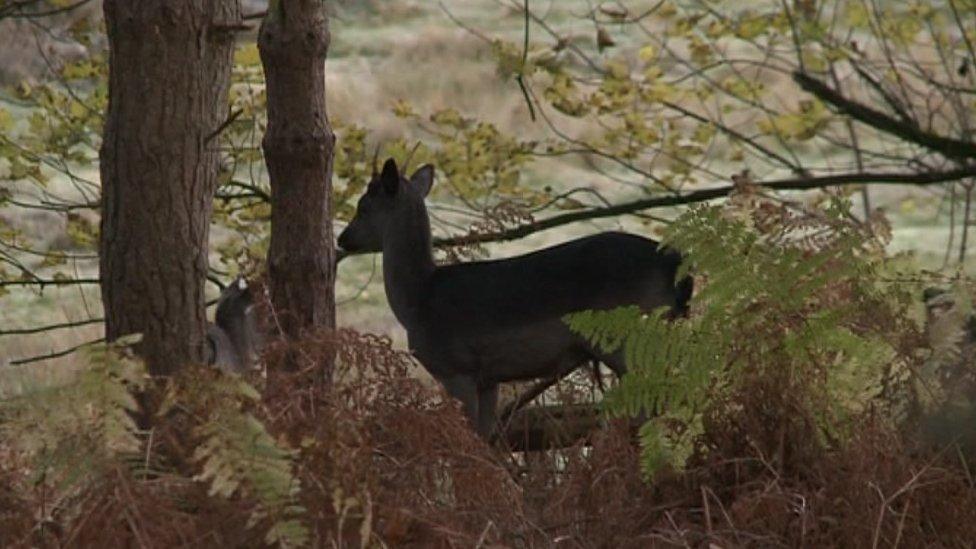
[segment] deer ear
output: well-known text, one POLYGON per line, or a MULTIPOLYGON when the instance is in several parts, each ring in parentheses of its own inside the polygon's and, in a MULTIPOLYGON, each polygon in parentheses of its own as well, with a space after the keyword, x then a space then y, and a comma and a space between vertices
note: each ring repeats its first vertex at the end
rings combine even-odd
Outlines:
POLYGON ((400 184, 400 178, 397 166, 395 161, 393 158, 389 158, 384 163, 380 177, 383 188, 388 194, 392 195, 396 193, 400 184))
POLYGON ((434 169, 432 165, 426 164, 418 169, 411 177, 411 184, 417 188, 421 192, 422 196, 426 196, 429 192, 433 183, 434 169))

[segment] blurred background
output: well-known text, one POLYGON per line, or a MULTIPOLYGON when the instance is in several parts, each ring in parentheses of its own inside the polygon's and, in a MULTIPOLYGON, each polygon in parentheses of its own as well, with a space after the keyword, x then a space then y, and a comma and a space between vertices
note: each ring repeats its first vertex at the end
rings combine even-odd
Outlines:
MULTIPOLYGON (((798 88, 789 73, 804 65, 860 102, 942 131, 968 135, 972 76, 965 38, 948 4, 924 8, 912 2, 794 2, 785 12, 780 2, 627 2, 467 0, 333 2, 327 72, 328 110, 339 139, 335 179, 338 235, 370 171, 373 156, 393 156, 414 166, 433 161, 438 175, 430 204, 438 237, 490 233, 551 216, 729 184, 736 174, 758 183, 797 177, 876 172, 919 173, 952 165, 945 158, 840 115, 798 88)), ((55 353, 100 337, 98 288, 96 252, 99 124, 104 101, 106 55, 99 1, 41 3, 30 18, 3 3, 0 21, 0 260, 0 362, 55 353), (65 328, 29 333, 44 326, 79 323, 65 328)), ((251 30, 240 32, 231 102, 242 113, 221 137, 227 160, 212 232, 212 277, 225 282, 239 272, 257 272, 266 246, 267 203, 253 198, 267 185, 259 148, 263 124, 263 85, 255 38, 264 2, 246 1, 242 8, 251 30)), ((970 264, 966 231, 971 184, 964 180, 928 187, 883 184, 786 195, 785 200, 815 203, 836 198, 851 202, 851 213, 890 232, 889 251, 908 252, 921 268, 951 273, 970 264)), ((343 260, 338 275, 339 324, 388 335, 401 346, 405 337, 386 306, 378 257, 364 256, 343 260)), ((447 261, 506 256, 612 227, 656 236, 683 208, 657 209, 566 224, 513 242, 451 248, 440 257, 447 261)))

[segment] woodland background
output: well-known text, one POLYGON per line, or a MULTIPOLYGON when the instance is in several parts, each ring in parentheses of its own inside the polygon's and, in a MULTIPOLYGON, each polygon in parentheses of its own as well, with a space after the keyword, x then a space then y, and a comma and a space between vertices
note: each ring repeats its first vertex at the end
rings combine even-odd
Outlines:
MULTIPOLYGON (((631 546, 969 546, 976 526, 976 371, 973 366, 971 212, 976 161, 976 4, 968 0, 926 2, 873 0, 552 2, 474 0, 329 3, 331 40, 326 67, 327 108, 336 136, 333 203, 337 230, 349 219, 377 154, 416 166, 431 161, 439 173, 430 204, 444 262, 506 256, 612 227, 666 239, 687 254, 699 285, 691 319, 672 325, 628 311, 574 316, 572 326, 608 346, 626 345, 635 373, 606 394, 587 371, 575 374, 542 396, 542 404, 600 406, 606 413, 582 441, 540 452, 512 453, 487 446, 469 432, 455 409, 405 352, 405 337, 386 307, 378 256, 345 257, 337 273, 337 322, 356 331, 322 332, 268 350, 265 377, 241 379, 188 367, 165 390, 159 422, 148 431, 131 420, 146 371, 120 347, 95 343, 104 336, 98 284, 98 155, 107 93, 106 39, 99 2, 0 2, 0 330, 0 541, 26 545, 256 545, 631 546), (314 368, 291 373, 280 367, 296 346, 306 356, 335 359, 335 383, 324 383, 314 368), (636 432, 627 417, 643 406, 659 413, 636 432)), ((245 1, 236 38, 228 117, 219 134, 220 164, 207 277, 225 283, 240 272, 261 277, 268 248, 269 188, 260 142, 266 123, 264 81, 254 34, 266 5, 245 1)))

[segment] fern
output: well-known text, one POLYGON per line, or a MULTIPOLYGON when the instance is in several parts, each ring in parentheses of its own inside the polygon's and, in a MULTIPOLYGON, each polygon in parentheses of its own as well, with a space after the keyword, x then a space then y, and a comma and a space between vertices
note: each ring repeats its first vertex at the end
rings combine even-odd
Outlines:
POLYGON ((246 527, 251 528, 263 522, 270 523, 265 538, 266 543, 287 546, 307 546, 309 533, 302 520, 305 510, 297 501, 300 485, 292 473, 294 452, 275 440, 256 417, 244 410, 244 405, 257 403, 260 399, 258 392, 241 377, 205 371, 205 375, 214 379, 204 384, 192 380, 186 385, 172 384, 159 414, 167 414, 178 402, 197 411, 204 418, 194 432, 201 441, 192 458, 201 464, 202 470, 194 479, 210 483, 209 494, 228 498, 238 493, 253 497, 257 503, 246 527))
POLYGON ((642 412, 658 414, 641 429, 644 472, 650 475, 665 465, 684 466, 695 438, 701 435, 703 412, 733 392, 740 380, 764 371, 803 379, 818 368, 826 372, 820 395, 809 402, 826 402, 825 406, 810 405, 817 424, 831 439, 844 434, 843 423, 876 393, 883 365, 892 359, 893 351, 881 334, 865 332, 863 319, 866 303, 882 304, 886 296, 871 282, 882 262, 872 242, 855 227, 842 222, 843 207, 833 204, 815 216, 799 218, 777 213, 779 221, 750 222, 752 214, 769 214, 769 204, 745 215, 734 215, 720 207, 701 207, 682 216, 669 227, 665 243, 684 252, 686 259, 681 275, 689 271, 708 282, 695 293, 692 318, 668 322, 660 310, 648 315, 632 307, 609 311, 587 311, 567 317, 570 328, 607 352, 623 351, 629 372, 605 400, 605 408, 613 414, 636 416, 642 412))
POLYGON ((88 366, 66 383, 57 384, 26 380, 21 371, 4 371, 5 385, 13 387, 0 397, 0 431, 14 452, 32 472, 36 482, 52 481, 59 490, 67 491, 95 477, 120 459, 135 463, 141 453, 142 441, 132 415, 139 408, 132 392, 144 389, 147 377, 143 362, 127 357, 122 348, 135 342, 132 337, 112 344, 92 345, 83 351, 88 366))

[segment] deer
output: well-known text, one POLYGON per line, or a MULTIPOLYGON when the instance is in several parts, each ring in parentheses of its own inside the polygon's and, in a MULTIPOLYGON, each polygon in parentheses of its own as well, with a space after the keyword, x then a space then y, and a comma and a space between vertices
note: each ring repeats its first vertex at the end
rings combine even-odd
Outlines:
POLYGON ((205 363, 229 373, 243 373, 257 367, 257 356, 260 352, 263 342, 256 315, 253 298, 245 278, 239 277, 222 290, 217 303, 214 323, 207 323, 206 336, 205 363))
POLYGON ((406 331, 410 352, 461 406, 475 430, 486 439, 494 435, 499 383, 561 377, 594 360, 606 364, 618 378, 626 373, 622 351, 607 354, 570 330, 563 319, 567 314, 587 310, 606 310, 634 304, 647 312, 667 306, 670 317, 686 316, 693 286, 691 277, 676 278, 683 256, 651 239, 623 232, 604 232, 510 258, 437 265, 433 255, 431 225, 425 201, 434 181, 434 167, 428 164, 417 169, 409 178, 401 175, 394 159, 386 160, 379 175, 374 171, 353 217, 336 241, 342 253, 381 253, 385 294, 394 315, 406 331))

